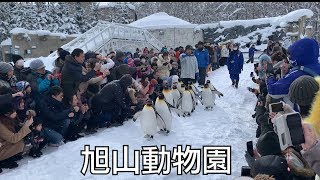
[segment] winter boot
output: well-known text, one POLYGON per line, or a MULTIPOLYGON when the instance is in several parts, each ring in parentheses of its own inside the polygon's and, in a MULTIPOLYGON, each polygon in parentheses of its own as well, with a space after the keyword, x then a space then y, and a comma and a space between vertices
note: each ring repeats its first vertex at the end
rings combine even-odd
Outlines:
POLYGON ((232 86, 234 86, 236 82, 235 80, 232 80, 232 86))
POLYGON ((255 118, 256 117, 256 113, 255 112, 252 116, 252 118, 255 118))
POLYGON ((12 169, 18 167, 19 165, 14 161, 9 159, 5 159, 7 160, 0 161, 0 168, 8 169, 12 169))
POLYGON ((28 155, 34 158, 37 158, 41 156, 38 152, 37 154, 37 150, 33 149, 31 149, 28 155))
POLYGON ((10 158, 9 159, 13 161, 18 161, 22 159, 23 159, 22 153, 18 153, 20 154, 17 154, 13 156, 10 158))
POLYGON ((238 86, 239 80, 236 80, 235 85, 236 88, 238 88, 238 86))

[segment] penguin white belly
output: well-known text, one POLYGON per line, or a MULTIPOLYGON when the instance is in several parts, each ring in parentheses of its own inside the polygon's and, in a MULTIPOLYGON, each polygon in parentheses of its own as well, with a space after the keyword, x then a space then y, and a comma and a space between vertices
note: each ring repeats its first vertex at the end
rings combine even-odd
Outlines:
POLYGON ((150 135, 154 135, 157 131, 157 127, 156 116, 154 111, 151 107, 147 107, 142 110, 142 113, 139 118, 140 119, 140 123, 142 130, 143 128, 144 133, 150 135))
POLYGON ((165 97, 165 99, 166 101, 173 106, 173 96, 172 92, 165 92, 163 93, 165 97))
POLYGON ((177 105, 177 103, 180 98, 180 92, 176 89, 172 91, 173 99, 173 106, 176 107, 177 105))
POLYGON ((170 112, 168 107, 166 103, 164 102, 157 103, 156 101, 155 108, 157 112, 161 117, 157 117, 157 122, 159 129, 165 129, 170 131, 171 130, 172 122, 172 117, 171 112, 170 112))
POLYGON ((212 93, 210 89, 206 90, 203 90, 202 93, 203 105, 206 107, 213 107, 215 99, 215 94, 212 93))
POLYGON ((193 105, 192 96, 190 92, 184 92, 182 99, 182 106, 181 106, 183 111, 188 113, 192 113, 191 112, 193 108, 193 105))

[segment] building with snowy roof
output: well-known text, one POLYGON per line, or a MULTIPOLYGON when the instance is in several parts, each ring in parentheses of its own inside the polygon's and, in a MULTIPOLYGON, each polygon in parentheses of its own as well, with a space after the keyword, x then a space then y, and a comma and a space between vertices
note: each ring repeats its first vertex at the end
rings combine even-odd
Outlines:
POLYGON ((50 53, 50 51, 54 51, 58 48, 76 38, 77 36, 76 34, 72 35, 69 35, 61 33, 52 33, 46 30, 29 30, 22 28, 15 28, 10 31, 11 36, 12 37, 2 42, 1 43, 2 55, 2 59, 7 62, 10 62, 10 54, 16 54, 20 55, 24 58, 31 58, 43 56, 48 56, 50 53))
POLYGON ((148 16, 131 23, 128 25, 131 26, 146 29, 156 38, 169 48, 174 48, 179 46, 194 45, 199 41, 204 39, 203 38, 201 31, 193 31, 197 24, 192 24, 189 22, 178 18, 173 16, 171 16, 164 12, 160 12, 148 16))

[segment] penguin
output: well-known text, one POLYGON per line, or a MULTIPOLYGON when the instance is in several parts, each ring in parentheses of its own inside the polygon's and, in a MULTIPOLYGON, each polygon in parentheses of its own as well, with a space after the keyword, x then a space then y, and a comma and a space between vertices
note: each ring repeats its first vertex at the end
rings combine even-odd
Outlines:
POLYGON ((184 84, 181 79, 178 79, 178 84, 177 88, 181 94, 183 93, 185 85, 184 84))
POLYGON ((181 106, 181 108, 184 114, 184 116, 190 116, 192 111, 193 111, 194 107, 194 104, 192 99, 192 95, 190 91, 189 92, 189 88, 190 87, 186 86, 184 91, 183 92, 182 96, 179 100, 178 102, 178 106, 181 106))
POLYGON ((172 91, 169 87, 168 85, 165 85, 163 90, 162 92, 165 98, 166 102, 167 102, 171 105, 174 106, 173 100, 173 96, 172 91))
POLYGON ((205 110, 212 110, 213 108, 214 103, 215 99, 215 94, 213 94, 209 86, 209 84, 205 84, 203 89, 201 93, 202 99, 202 103, 205 107, 205 110))
POLYGON ((190 91, 192 98, 193 106, 192 113, 195 109, 195 106, 198 104, 196 98, 195 92, 192 90, 192 86, 190 85, 188 85, 188 90, 190 91))
POLYGON ((144 137, 148 139, 149 140, 153 139, 154 134, 157 132, 157 122, 156 115, 155 111, 153 107, 152 101, 149 100, 146 105, 144 105, 143 109, 135 114, 133 118, 134 122, 135 121, 139 118, 141 127, 145 135, 144 137))
POLYGON ((160 130, 160 133, 165 133, 166 135, 171 131, 172 121, 172 115, 169 107, 167 103, 163 94, 160 94, 157 98, 155 104, 156 117, 158 126, 160 130))
POLYGON ((219 98, 224 95, 216 89, 210 81, 211 80, 207 80, 206 83, 207 85, 208 83, 209 87, 211 90, 213 94, 217 94, 219 98))
POLYGON ((177 107, 178 100, 180 99, 181 95, 177 87, 178 86, 173 86, 172 92, 173 98, 173 106, 176 107, 177 107))

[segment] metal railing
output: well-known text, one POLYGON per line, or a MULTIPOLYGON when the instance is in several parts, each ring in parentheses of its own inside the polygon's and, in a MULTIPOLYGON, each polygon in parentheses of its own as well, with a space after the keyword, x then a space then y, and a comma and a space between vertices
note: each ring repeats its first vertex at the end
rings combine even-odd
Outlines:
MULTIPOLYGON (((98 51, 102 49, 110 43, 112 39, 126 40, 129 42, 146 42, 152 46, 156 50, 160 51, 164 45, 149 32, 147 30, 134 27, 122 24, 114 23, 100 23, 86 32, 79 37, 78 37, 66 44, 61 47, 70 52, 76 48, 80 48, 86 52, 89 51, 98 51)), ((55 56, 57 52, 54 52, 48 56, 55 56)))

